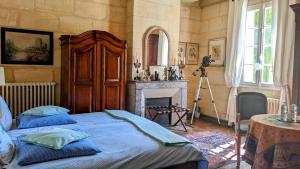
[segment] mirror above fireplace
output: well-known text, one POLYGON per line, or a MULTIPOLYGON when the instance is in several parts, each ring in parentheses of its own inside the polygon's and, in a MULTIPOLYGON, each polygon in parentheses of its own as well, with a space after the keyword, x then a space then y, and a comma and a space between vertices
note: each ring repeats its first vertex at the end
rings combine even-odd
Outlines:
POLYGON ((144 68, 149 68, 149 66, 168 66, 169 60, 169 38, 167 32, 162 28, 158 26, 154 26, 149 28, 146 32, 144 36, 144 47, 143 49, 144 53, 143 64, 144 68))

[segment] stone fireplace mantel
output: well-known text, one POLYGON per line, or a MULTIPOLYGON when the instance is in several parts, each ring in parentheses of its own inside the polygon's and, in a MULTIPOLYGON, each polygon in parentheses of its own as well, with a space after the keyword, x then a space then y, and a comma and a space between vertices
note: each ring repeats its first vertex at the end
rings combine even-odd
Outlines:
MULTIPOLYGON (((163 98, 170 97, 173 105, 177 104, 181 107, 186 108, 187 106, 187 82, 189 82, 185 80, 181 80, 179 81, 152 81, 148 82, 140 81, 133 81, 129 82, 128 89, 128 102, 127 106, 129 111, 134 113, 143 117, 145 117, 145 100, 148 98, 163 98)), ((172 120, 172 125, 175 121, 177 117, 173 116, 171 122, 172 120)))

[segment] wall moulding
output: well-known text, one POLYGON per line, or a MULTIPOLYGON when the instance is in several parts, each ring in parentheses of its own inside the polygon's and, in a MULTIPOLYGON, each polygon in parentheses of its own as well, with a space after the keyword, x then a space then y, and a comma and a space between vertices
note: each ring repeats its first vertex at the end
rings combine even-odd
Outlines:
POLYGON ((199 0, 199 5, 201 8, 212 5, 223 2, 228 1, 226 0, 199 0))

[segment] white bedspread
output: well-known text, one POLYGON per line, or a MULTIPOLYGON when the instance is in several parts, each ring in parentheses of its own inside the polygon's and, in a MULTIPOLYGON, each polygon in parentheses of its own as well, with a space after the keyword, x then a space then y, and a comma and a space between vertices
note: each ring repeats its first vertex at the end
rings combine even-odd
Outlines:
POLYGON ((84 114, 73 115, 74 119, 78 122, 77 124, 35 128, 31 129, 13 130, 8 133, 14 139, 23 134, 33 133, 40 130, 47 130, 54 127, 71 128, 81 128, 90 135, 91 140, 97 145, 102 152, 92 156, 78 157, 52 161, 25 166, 19 166, 17 163, 18 154, 16 154, 14 160, 6 167, 9 169, 97 169, 115 169, 119 168, 124 169, 140 169, 145 168, 150 169, 166 167, 191 161, 198 161, 204 159, 202 155, 194 146, 190 144, 183 147, 167 147, 152 139, 142 133, 129 123, 124 121, 115 119, 104 113, 88 113, 84 114))

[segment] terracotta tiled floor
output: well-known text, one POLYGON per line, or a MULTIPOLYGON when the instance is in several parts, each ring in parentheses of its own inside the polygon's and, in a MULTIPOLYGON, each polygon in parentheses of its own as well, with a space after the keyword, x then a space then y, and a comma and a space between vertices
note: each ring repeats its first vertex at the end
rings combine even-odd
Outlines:
MULTIPOLYGON (((229 136, 234 136, 234 130, 233 128, 220 126, 218 124, 209 122, 207 121, 196 119, 193 123, 193 128, 190 128, 189 131, 205 130, 207 131, 216 132, 220 132, 229 136)), ((221 169, 235 169, 236 167, 236 163, 233 163, 222 167, 219 168, 221 169)), ((241 169, 250 169, 251 167, 247 163, 243 162, 241 162, 241 169)), ((245 138, 243 136, 242 140, 244 143, 245 138)))

